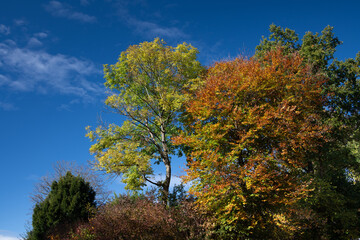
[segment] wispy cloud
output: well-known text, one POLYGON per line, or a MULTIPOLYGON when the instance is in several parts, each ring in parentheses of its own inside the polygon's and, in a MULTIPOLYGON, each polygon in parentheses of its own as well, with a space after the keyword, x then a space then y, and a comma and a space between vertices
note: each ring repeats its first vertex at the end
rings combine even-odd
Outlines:
POLYGON ((10 27, 8 27, 2 24, 0 24, 0 34, 9 35, 10 33, 10 27))
POLYGON ((184 38, 189 37, 185 33, 178 28, 174 27, 165 27, 155 23, 147 21, 143 21, 133 18, 129 18, 128 17, 127 22, 131 28, 132 27, 137 34, 143 35, 152 38, 157 37, 174 38, 172 39, 180 38, 184 38))
POLYGON ((44 32, 37 32, 39 33, 35 33, 34 36, 40 38, 46 38, 48 35, 48 33, 44 32))
POLYGON ((33 34, 33 37, 29 38, 27 45, 27 47, 33 48, 34 47, 41 47, 43 44, 42 40, 48 37, 48 34, 44 32, 40 32, 33 34))
POLYGON ((135 5, 143 7, 148 4, 144 1, 140 0, 136 1, 137 0, 130 1, 124 0, 115 1, 115 6, 117 10, 117 14, 124 23, 137 34, 144 37, 148 38, 161 37, 175 39, 184 38, 188 38, 189 36, 183 32, 180 28, 173 26, 165 26, 155 22, 147 20, 143 20, 133 14, 129 10, 129 5, 135 5))
POLYGON ((81 5, 85 5, 83 6, 88 5, 89 5, 91 0, 80 0, 81 5))
POLYGON ((53 92, 57 93, 73 95, 86 99, 91 99, 95 95, 101 94, 104 90, 99 85, 88 80, 87 78, 93 75, 100 75, 101 71, 90 61, 60 54, 50 54, 42 50, 35 50, 28 48, 21 48, 13 44, 5 43, 0 43, 0 69, 3 75, 0 75, 0 87, 6 87, 11 90, 20 91, 35 91, 43 93, 53 92))
POLYGON ((96 21, 96 17, 92 16, 79 12, 75 11, 69 6, 62 3, 58 1, 50 1, 46 6, 45 4, 45 9, 54 16, 57 17, 61 17, 73 20, 75 20, 87 23, 91 23, 96 21))
MULTIPOLYGON (((5 75, 0 74, 0 88, 2 85, 6 85, 11 81, 7 78, 9 77, 3 76, 5 75)), ((0 60, 0 62, 0 68, 2 65, 0 60)))
POLYGON ((15 19, 14 22, 16 26, 23 26, 27 24, 27 21, 23 19, 15 19))
POLYGON ((7 111, 14 111, 18 109, 13 105, 15 104, 5 102, 1 102, 0 100, 0 109, 7 111))
MULTIPOLYGON (((9 236, 1 234, 0 235, 0 240, 18 240, 20 239, 12 236, 9 236)), ((3 232, 8 232, 6 231, 0 231, 3 232)))
POLYGON ((74 111, 72 109, 72 105, 78 104, 81 102, 77 99, 75 99, 66 104, 65 103, 60 105, 57 109, 59 111, 66 111, 70 112, 74 111))
POLYGON ((33 37, 29 39, 28 44, 29 47, 38 47, 43 45, 42 42, 37 38, 33 37))

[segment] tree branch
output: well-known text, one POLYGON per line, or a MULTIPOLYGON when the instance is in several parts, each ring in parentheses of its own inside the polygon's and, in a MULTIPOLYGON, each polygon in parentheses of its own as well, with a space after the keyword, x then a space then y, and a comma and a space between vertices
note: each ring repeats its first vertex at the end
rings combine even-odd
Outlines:
POLYGON ((145 176, 145 173, 143 176, 146 181, 150 182, 150 183, 155 185, 159 187, 163 187, 163 185, 160 181, 160 183, 158 182, 154 182, 149 179, 145 176))

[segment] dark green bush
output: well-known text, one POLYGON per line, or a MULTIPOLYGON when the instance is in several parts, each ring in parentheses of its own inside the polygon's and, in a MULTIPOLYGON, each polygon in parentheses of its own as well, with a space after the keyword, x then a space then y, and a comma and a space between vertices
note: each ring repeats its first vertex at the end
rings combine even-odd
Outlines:
POLYGON ((54 181, 51 187, 51 191, 44 201, 36 205, 33 212, 32 221, 33 230, 29 234, 28 240, 38 240, 49 239, 51 235, 54 237, 66 234, 71 225, 79 221, 86 221, 89 217, 92 208, 96 207, 95 198, 95 193, 89 183, 85 182, 83 178, 74 176, 69 171, 65 176, 60 178, 59 181, 54 181))

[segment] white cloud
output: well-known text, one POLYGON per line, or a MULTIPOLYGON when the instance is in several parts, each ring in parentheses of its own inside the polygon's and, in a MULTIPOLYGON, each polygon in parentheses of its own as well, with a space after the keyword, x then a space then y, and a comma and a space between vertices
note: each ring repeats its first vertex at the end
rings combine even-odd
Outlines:
POLYGON ((65 5, 60 2, 56 1, 50 1, 46 6, 45 4, 45 9, 49 12, 54 16, 57 17, 61 17, 69 19, 76 20, 83 22, 89 23, 97 21, 95 20, 97 19, 93 16, 88 15, 83 13, 72 10, 69 6, 65 5))
POLYGON ((140 5, 144 6, 147 4, 141 0, 125 1, 127 0, 119 0, 114 2, 117 10, 117 13, 123 22, 137 34, 149 38, 160 37, 176 39, 182 38, 186 38, 189 36, 183 32, 183 31, 176 27, 171 27, 163 26, 157 23, 151 21, 147 21, 141 20, 129 12, 129 4, 136 5, 140 5))
POLYGON ((35 33, 34 36, 40 38, 45 38, 49 35, 47 33, 43 32, 38 32, 40 33, 35 33))
POLYGON ((2 24, 0 24, 0 34, 9 35, 10 33, 10 28, 2 24))
POLYGON ((1 102, 0 100, 0 109, 2 109, 6 111, 13 111, 18 109, 11 103, 1 102))
MULTIPOLYGON (((5 85, 9 83, 11 81, 5 76, 0 74, 0 87, 3 85, 5 85)), ((0 61, 0 63, 0 68, 2 65, 0 61)))
POLYGON ((80 3, 85 6, 85 5, 89 5, 90 3, 90 1, 88 0, 80 0, 80 3))
POLYGON ((37 47, 42 46, 42 42, 36 38, 34 37, 33 37, 29 39, 28 43, 28 47, 37 47))
POLYGON ((81 102, 77 99, 75 99, 71 101, 67 104, 62 104, 56 109, 59 111, 67 111, 72 112, 71 106, 77 104, 78 104, 81 102))
POLYGON ((0 87, 6 87, 13 90, 22 91, 35 91, 44 93, 51 92, 74 95, 84 98, 90 99, 94 95, 102 94, 103 90, 98 84, 91 82, 86 78, 93 75, 100 75, 101 72, 92 62, 60 54, 53 55, 41 50, 34 50, 26 48, 20 48, 12 44, 0 43, 0 69, 3 75, 0 75, 0 87))
POLYGON ((19 240, 20 238, 13 237, 11 236, 7 236, 0 234, 0 240, 19 240))
POLYGON ((15 25, 20 26, 22 26, 27 24, 27 21, 22 19, 15 19, 14 21, 15 25))
POLYGON ((175 27, 164 27, 152 22, 138 20, 134 18, 129 18, 128 20, 128 24, 132 27, 134 27, 136 33, 149 37, 153 38, 154 37, 158 37, 175 38, 173 39, 180 38, 184 38, 188 37, 184 32, 179 29, 175 27))

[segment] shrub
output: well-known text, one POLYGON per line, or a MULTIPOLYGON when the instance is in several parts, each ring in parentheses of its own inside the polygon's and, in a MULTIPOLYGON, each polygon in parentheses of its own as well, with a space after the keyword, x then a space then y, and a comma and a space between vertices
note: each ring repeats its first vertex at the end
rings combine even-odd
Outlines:
POLYGON ((91 219, 88 224, 80 224, 72 235, 72 240, 109 240, 107 239, 120 240, 144 239, 148 240, 155 239, 179 239, 183 240, 190 239, 204 239, 205 231, 202 225, 203 219, 201 215, 194 208, 193 201, 185 200, 176 207, 167 208, 161 203, 154 201, 154 197, 144 196, 132 197, 125 195, 118 196, 111 202, 99 208, 95 217, 91 219))
POLYGON ((51 191, 44 201, 37 204, 34 209, 32 219, 33 230, 30 233, 28 239, 31 240, 41 240, 50 238, 54 239, 54 238, 58 239, 68 232, 67 231, 75 222, 87 220, 91 212, 90 210, 95 207, 95 193, 89 183, 85 182, 83 178, 73 176, 69 171, 65 176, 60 178, 58 182, 54 181, 51 187, 51 191))

